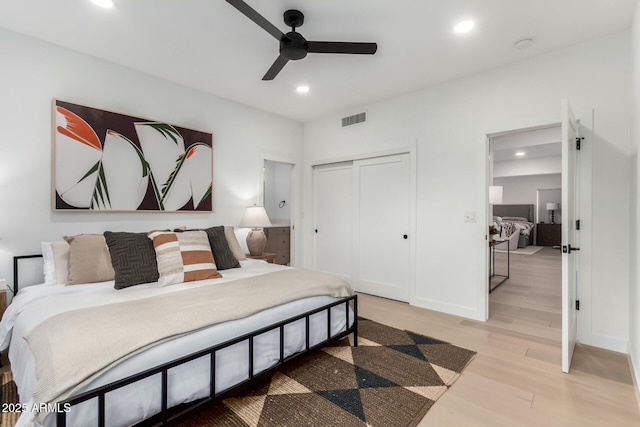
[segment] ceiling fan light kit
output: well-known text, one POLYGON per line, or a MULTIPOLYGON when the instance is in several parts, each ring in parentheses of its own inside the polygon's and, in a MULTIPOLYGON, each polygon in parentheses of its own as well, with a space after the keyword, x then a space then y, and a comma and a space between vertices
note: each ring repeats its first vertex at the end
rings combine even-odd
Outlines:
POLYGON ((377 50, 377 44, 364 42, 342 42, 308 41, 295 30, 304 24, 304 14, 298 10, 287 10, 284 14, 284 23, 293 29, 285 34, 267 20, 242 0, 226 0, 230 4, 278 40, 280 44, 280 54, 265 75, 262 80, 273 80, 287 63, 291 60, 299 60, 305 58, 308 53, 357 54, 373 55, 377 50))

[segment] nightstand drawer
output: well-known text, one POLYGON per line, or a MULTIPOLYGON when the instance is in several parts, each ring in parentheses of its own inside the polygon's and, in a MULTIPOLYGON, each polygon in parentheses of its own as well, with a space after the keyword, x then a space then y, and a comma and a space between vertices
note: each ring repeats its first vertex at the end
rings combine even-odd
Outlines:
POLYGON ((281 236, 284 235, 289 236, 290 234, 290 228, 288 227, 270 227, 265 229, 267 232, 267 237, 277 236, 281 236))
POLYGON ((275 263, 285 265, 290 262, 290 235, 291 231, 290 227, 268 227, 264 229, 264 231, 267 238, 267 242, 264 251, 276 254, 275 263))
POLYGON ((284 265, 288 264, 290 261, 290 252, 288 248, 286 249, 281 249, 276 251, 276 258, 275 263, 279 264, 284 265))

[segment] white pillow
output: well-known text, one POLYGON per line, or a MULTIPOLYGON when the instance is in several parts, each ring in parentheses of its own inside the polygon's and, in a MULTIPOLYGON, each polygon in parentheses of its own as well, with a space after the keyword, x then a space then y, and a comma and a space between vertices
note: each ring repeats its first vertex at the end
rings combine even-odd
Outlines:
POLYGON ((66 284, 68 281, 69 255, 69 244, 63 240, 62 241, 48 242, 42 242, 41 244, 44 263, 43 264, 43 271, 45 280, 45 284, 49 285, 62 284, 66 284))
POLYGON ((249 250, 246 242, 247 236, 251 230, 251 228, 240 228, 235 230, 235 235, 238 242, 243 253, 245 254, 249 254, 249 250))

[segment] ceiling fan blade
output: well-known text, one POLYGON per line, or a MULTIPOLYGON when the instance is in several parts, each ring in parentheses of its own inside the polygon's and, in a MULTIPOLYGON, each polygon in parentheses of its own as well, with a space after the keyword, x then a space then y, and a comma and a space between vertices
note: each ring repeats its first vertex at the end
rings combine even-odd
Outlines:
POLYGON ((307 41, 308 53, 324 53, 347 54, 375 54, 377 50, 377 43, 345 42, 333 42, 311 41, 307 41))
POLYGON ((242 0, 225 0, 230 4, 278 40, 280 40, 285 37, 284 33, 281 31, 246 3, 242 0))
POLYGON ((287 63, 289 60, 281 55, 280 55, 272 65, 262 79, 263 80, 273 80, 282 69, 287 63))

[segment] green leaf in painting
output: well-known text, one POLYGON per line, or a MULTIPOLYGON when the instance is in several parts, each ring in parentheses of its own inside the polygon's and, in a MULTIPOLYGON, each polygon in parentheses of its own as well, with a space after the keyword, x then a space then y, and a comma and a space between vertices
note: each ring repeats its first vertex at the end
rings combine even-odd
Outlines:
POLYGON ((210 195, 212 194, 212 185, 210 185, 207 190, 204 194, 200 201, 199 201, 195 207, 197 209, 202 202, 210 195))
POLYGON ((100 165, 100 161, 98 161, 80 180, 77 182, 79 183, 81 182, 88 177, 98 170, 98 168, 100 165))
POLYGON ((110 200, 105 176, 103 167, 101 162, 99 162, 98 174, 98 178, 96 182, 92 199, 91 209, 96 209, 101 207, 106 209, 107 203, 110 207, 110 200), (104 202, 106 197, 106 203, 104 202))
POLYGON ((168 124, 162 123, 145 123, 160 133, 166 138, 171 138, 177 146, 178 144, 178 138, 180 135, 178 131, 172 126, 168 124))
POLYGON ((186 155, 180 155, 176 161, 174 169, 169 176, 166 182, 162 186, 161 192, 163 202, 167 196, 169 191, 174 183, 178 173, 182 167, 186 159, 186 155))

